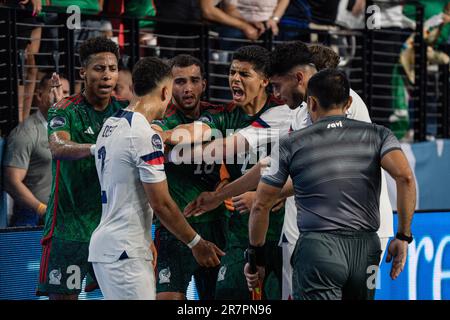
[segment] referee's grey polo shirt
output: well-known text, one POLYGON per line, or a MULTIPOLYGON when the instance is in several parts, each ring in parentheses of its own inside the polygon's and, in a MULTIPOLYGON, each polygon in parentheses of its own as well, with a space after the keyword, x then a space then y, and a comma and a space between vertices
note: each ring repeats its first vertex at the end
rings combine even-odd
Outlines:
POLYGON ((344 116, 331 116, 321 119, 311 126, 301 130, 292 132, 288 135, 280 139, 279 152, 272 152, 271 168, 276 168, 278 163, 278 171, 263 175, 262 182, 277 187, 283 187, 289 175, 293 179, 297 212, 297 223, 300 231, 358 230, 375 231, 379 230, 379 200, 381 184, 381 158, 390 151, 402 149, 399 142, 390 130, 382 126, 348 119, 344 116))

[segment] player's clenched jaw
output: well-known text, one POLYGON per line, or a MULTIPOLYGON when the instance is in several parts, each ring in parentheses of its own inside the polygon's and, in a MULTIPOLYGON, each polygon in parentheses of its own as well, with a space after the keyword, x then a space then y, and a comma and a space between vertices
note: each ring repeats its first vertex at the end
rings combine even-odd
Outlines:
POLYGON ((104 100, 109 100, 117 83, 118 77, 118 62, 115 54, 108 52, 99 52, 101 53, 92 54, 85 66, 81 68, 80 75, 84 79, 86 91, 86 97, 101 101, 104 100))
POLYGON ((263 72, 256 71, 252 63, 244 61, 233 60, 229 72, 229 84, 232 94, 234 104, 235 103, 239 106, 245 106, 253 103, 258 100, 258 97, 265 94, 265 91, 268 84, 268 78, 261 73, 263 72))

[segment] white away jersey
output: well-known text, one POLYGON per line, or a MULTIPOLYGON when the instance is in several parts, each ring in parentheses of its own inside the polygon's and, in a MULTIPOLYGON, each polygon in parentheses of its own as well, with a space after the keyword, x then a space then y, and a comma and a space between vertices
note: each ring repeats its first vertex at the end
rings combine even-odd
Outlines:
POLYGON ((121 110, 105 122, 97 140, 95 154, 96 167, 100 182, 102 195, 102 217, 99 225, 92 234, 89 250, 89 261, 108 263, 117 261, 124 251, 129 258, 143 258, 151 261, 152 255, 149 247, 151 240, 151 229, 153 212, 148 202, 142 183, 157 183, 165 180, 163 146, 161 137, 155 132, 142 114, 125 110, 121 110))

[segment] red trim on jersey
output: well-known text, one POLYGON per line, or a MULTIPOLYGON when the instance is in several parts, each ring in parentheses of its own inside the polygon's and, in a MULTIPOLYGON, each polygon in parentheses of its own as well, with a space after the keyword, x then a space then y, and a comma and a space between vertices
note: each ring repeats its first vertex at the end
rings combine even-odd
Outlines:
POLYGON ((70 104, 75 103, 79 103, 83 97, 81 93, 74 95, 63 99, 58 102, 55 106, 55 108, 60 109, 66 109, 70 104))
POLYGON ((169 117, 173 115, 177 110, 176 106, 171 102, 170 102, 167 107, 166 109, 165 116, 165 117, 169 117))
POLYGON ((46 256, 44 264, 43 273, 43 283, 45 284, 47 280, 48 270, 48 262, 50 258, 51 246, 52 246, 52 242, 51 240, 47 246, 46 255, 46 256))
POLYGON ((56 168, 55 187, 54 205, 53 212, 52 223, 50 231, 48 235, 41 240, 41 244, 44 245, 50 240, 53 234, 56 223, 57 212, 58 204, 59 183, 60 165, 60 160, 57 160, 56 168))
POLYGON ((48 245, 44 246, 43 245, 43 249, 40 264, 40 270, 39 279, 39 283, 44 283, 44 271, 47 258, 47 255, 48 245))
POLYGON ((165 158, 164 160, 164 156, 159 156, 161 157, 158 157, 154 159, 152 159, 148 161, 146 161, 147 164, 152 165, 159 165, 164 164, 165 158))

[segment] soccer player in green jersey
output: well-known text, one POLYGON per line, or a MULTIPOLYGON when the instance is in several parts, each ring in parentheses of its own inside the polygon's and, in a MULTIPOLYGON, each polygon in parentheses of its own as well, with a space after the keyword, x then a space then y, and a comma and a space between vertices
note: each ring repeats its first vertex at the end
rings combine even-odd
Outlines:
MULTIPOLYGON (((219 268, 205 268, 198 265, 188 248, 157 221, 155 242, 158 247, 157 276, 157 299, 164 300, 178 300, 185 299, 188 285, 193 274, 200 299, 209 300, 214 299, 215 285, 219 268)), ((152 122, 164 130, 172 129, 181 124, 189 124, 196 120, 206 111, 215 114, 223 111, 223 107, 211 104, 200 100, 206 86, 206 81, 204 77, 204 67, 198 59, 190 55, 182 54, 171 59, 170 64, 173 77, 173 88, 172 99, 162 120, 152 122)), ((175 164, 168 162, 165 167, 170 193, 182 212, 186 205, 194 199, 202 192, 208 190, 214 190, 220 182, 220 164, 175 164)), ((187 218, 190 224, 203 238, 216 244, 222 249, 225 245, 225 235, 226 219, 222 206, 202 216, 187 218)))
POLYGON ((115 43, 104 38, 92 38, 80 45, 81 77, 84 81, 85 89, 82 93, 62 99, 48 111, 48 125, 49 143, 53 159, 52 164, 52 187, 46 215, 42 242, 43 250, 40 267, 39 283, 37 295, 48 295, 50 299, 77 299, 81 289, 81 282, 88 273, 94 275, 92 267, 87 261, 89 240, 93 231, 99 223, 102 211, 100 187, 92 154, 98 134, 105 120, 117 111, 128 105, 128 101, 118 101, 111 95, 118 79, 118 70, 119 48, 115 43))
MULTIPOLYGON (((248 142, 239 132, 227 137, 227 130, 244 128, 251 125, 269 128, 267 123, 260 120, 260 115, 273 108, 283 104, 272 96, 267 93, 269 58, 270 54, 266 49, 253 45, 240 48, 234 54, 229 74, 229 83, 233 96, 233 101, 227 107, 225 112, 214 114, 206 112, 202 115, 201 135, 195 132, 195 125, 191 124, 180 125, 174 130, 163 133, 164 138, 167 143, 177 144, 181 142, 178 137, 183 136, 182 143, 191 142, 197 142, 209 137, 214 129, 220 130, 224 139, 216 139, 207 146, 213 150, 217 148, 223 148, 223 155, 227 155, 227 146, 240 146, 245 148, 246 152, 244 157, 236 156, 225 164, 230 176, 230 181, 237 179, 251 168, 250 157, 259 156, 250 153, 248 142), (181 135, 181 129, 190 135, 181 135)), ((245 263, 244 252, 248 238, 248 210, 239 210, 235 207, 243 208, 242 201, 234 201, 235 210, 225 210, 229 220, 226 246, 224 251, 228 254, 221 259, 221 267, 217 278, 216 299, 250 299, 250 294, 247 288, 243 268, 245 263)), ((267 261, 270 261, 265 281, 264 290, 266 298, 279 299, 281 290, 281 270, 282 266, 281 253, 278 242, 283 222, 284 209, 273 214, 270 224, 266 247, 267 261)), ((251 203, 255 193, 245 194, 245 202, 251 203)), ((214 157, 214 151, 210 154, 214 157)))

